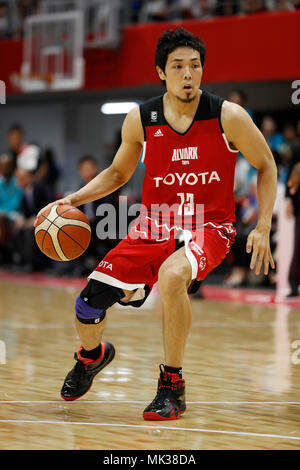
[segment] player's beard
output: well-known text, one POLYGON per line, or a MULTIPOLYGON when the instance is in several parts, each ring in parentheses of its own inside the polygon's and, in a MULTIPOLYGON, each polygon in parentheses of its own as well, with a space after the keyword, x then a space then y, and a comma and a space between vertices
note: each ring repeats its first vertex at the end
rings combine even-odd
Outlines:
POLYGON ((176 95, 176 98, 180 101, 184 103, 189 103, 195 100, 197 96, 197 94, 196 92, 194 96, 192 96, 185 98, 181 98, 180 96, 176 95))

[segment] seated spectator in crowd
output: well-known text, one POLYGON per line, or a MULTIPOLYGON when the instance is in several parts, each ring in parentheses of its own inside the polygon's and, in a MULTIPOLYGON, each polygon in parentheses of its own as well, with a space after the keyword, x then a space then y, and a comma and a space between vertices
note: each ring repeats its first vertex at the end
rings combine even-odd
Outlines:
POLYGON ((200 1, 198 0, 178 0, 172 3, 174 4, 170 6, 170 10, 169 19, 173 19, 172 16, 176 19, 180 19, 185 20, 194 19, 202 17, 209 15, 209 8, 211 4, 211 0, 200 1))
POLYGON ((291 161, 297 139, 296 128, 292 123, 286 123, 283 128, 283 132, 284 142, 279 146, 278 150, 280 157, 280 162, 278 166, 278 173, 279 173, 278 177, 279 181, 285 184, 287 180, 287 176, 290 168, 290 161, 291 161))
POLYGON ((294 10, 294 3, 296 4, 297 1, 299 1, 300 0, 296 0, 293 2, 292 0, 274 0, 276 1, 272 3, 274 3, 270 9, 279 11, 288 10, 294 10))
POLYGON ((169 11, 169 6, 170 0, 153 0, 144 2, 140 9, 139 20, 141 22, 162 21, 166 21, 168 19, 169 11))
POLYGON ((40 182, 44 185, 46 189, 50 200, 57 200, 57 182, 60 176, 60 171, 58 166, 55 160, 55 156, 53 151, 49 147, 40 155, 38 169, 35 176, 36 181, 40 182))
POLYGON ((272 152, 275 151, 279 151, 280 146, 284 143, 284 139, 283 134, 277 131, 277 125, 273 117, 272 117, 268 115, 264 116, 261 123, 261 127, 260 129, 266 140, 272 152))
POLYGON ((14 221, 20 216, 21 209, 22 191, 18 186, 14 174, 14 163, 11 157, 6 154, 0 155, 0 264, 9 264, 12 260, 13 247, 12 244, 12 229, 14 221))
POLYGON ((286 213, 288 217, 295 217, 294 241, 293 254, 289 272, 289 281, 291 290, 288 297, 293 297, 299 295, 300 277, 300 141, 298 141, 294 148, 293 155, 290 164, 290 169, 286 189, 286 196, 287 200, 286 207, 286 213))
POLYGON ((298 120, 296 124, 296 134, 299 139, 300 136, 300 120, 298 120))
POLYGON ((46 190, 39 182, 35 181, 35 172, 19 166, 16 171, 16 175, 18 186, 23 190, 23 194, 21 202, 21 214, 16 219, 14 223, 14 227, 16 234, 16 247, 19 257, 19 264, 23 266, 25 270, 30 271, 36 270, 41 268, 48 264, 49 259, 44 256, 38 248, 35 242, 34 233, 34 221, 39 210, 50 202, 46 190))
MULTIPOLYGON (((256 175, 256 169, 251 166, 249 162, 245 159, 241 153, 238 153, 235 171, 235 182, 234 189, 236 209, 236 218, 237 236, 231 251, 232 271, 226 281, 226 285, 234 287, 246 284, 249 272, 251 256, 246 253, 246 243, 247 237, 251 230, 256 219, 256 212, 257 208, 256 195, 253 186, 256 175)), ((252 112, 246 108, 247 98, 246 94, 241 89, 233 89, 228 96, 228 101, 235 103, 245 108, 252 118, 252 112)))
POLYGON ((140 12, 141 9, 143 4, 143 0, 132 0, 130 6, 131 18, 131 22, 135 23, 139 22, 139 18, 140 12))
POLYGON ((267 10, 266 1, 264 0, 242 0, 241 3, 241 12, 247 14, 249 14, 263 12, 267 10))
POLYGON ((9 20, 8 9, 8 5, 7 1, 0 1, 0 38, 5 38, 10 36, 9 20))
POLYGON ((242 286, 247 284, 250 268, 251 254, 246 253, 246 246, 247 238, 251 230, 255 227, 257 219, 257 205, 256 182, 256 170, 246 161, 242 155, 239 154, 235 172, 235 187, 234 187, 236 206, 236 225, 237 233, 236 238, 231 250, 231 256, 233 268, 230 275, 225 282, 227 286, 236 287, 242 286))
MULTIPOLYGON (((110 249, 117 245, 119 240, 116 238, 114 233, 108 238, 104 240, 99 240, 96 233, 96 228, 98 223, 106 217, 104 216, 97 216, 96 213, 98 207, 102 204, 110 204, 116 209, 116 224, 119 220, 118 213, 119 191, 118 190, 100 199, 86 204, 85 204, 79 208, 84 212, 90 221, 92 232, 91 242, 86 254, 86 258, 90 257, 94 258, 92 261, 94 267, 95 263, 104 257, 110 249)), ((83 183, 82 186, 91 181, 99 172, 99 168, 97 160, 93 156, 87 155, 79 159, 78 170, 79 174, 83 183)), ((116 234, 118 234, 118 226, 116 225, 116 234)))
POLYGON ((13 124, 8 131, 7 136, 8 141, 9 145, 7 152, 13 159, 14 165, 16 167, 17 158, 19 154, 23 148, 24 144, 24 131, 22 127, 18 124, 13 124))
POLYGON ((18 0, 17 7, 18 18, 17 19, 17 27, 14 32, 14 37, 17 38, 23 37, 24 31, 24 23, 27 17, 36 14, 38 11, 39 4, 39 0, 18 0))
POLYGON ((216 16, 234 15, 240 12, 240 1, 238 0, 217 0, 216 4, 215 13, 216 16))
POLYGON ((235 103, 243 107, 248 113, 251 117, 253 120, 253 113, 247 106, 247 96, 245 92, 243 90, 239 89, 233 89, 229 94, 227 100, 233 103, 235 103))

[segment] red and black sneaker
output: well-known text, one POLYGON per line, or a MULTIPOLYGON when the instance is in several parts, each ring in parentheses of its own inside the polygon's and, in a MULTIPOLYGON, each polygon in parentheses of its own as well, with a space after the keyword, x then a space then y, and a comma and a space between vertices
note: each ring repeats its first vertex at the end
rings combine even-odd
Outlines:
POLYGON ((78 352, 74 354, 74 359, 78 361, 70 372, 67 375, 61 390, 61 397, 65 400, 70 401, 75 400, 83 396, 91 388, 95 375, 99 372, 112 361, 115 355, 115 350, 113 345, 109 342, 101 343, 101 355, 97 360, 93 360, 82 357, 80 353, 82 349, 82 345, 79 349, 78 352))
POLYGON ((158 381, 157 395, 154 399, 143 412, 143 418, 146 420, 170 420, 179 419, 186 409, 185 398, 185 381, 177 374, 166 372, 163 368, 162 363, 160 366, 160 377, 158 381))

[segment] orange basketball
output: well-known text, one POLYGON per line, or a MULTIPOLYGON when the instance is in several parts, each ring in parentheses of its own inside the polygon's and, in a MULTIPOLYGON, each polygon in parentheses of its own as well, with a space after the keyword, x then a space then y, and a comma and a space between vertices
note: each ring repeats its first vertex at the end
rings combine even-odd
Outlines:
POLYGON ((90 242, 91 234, 91 230, 89 222, 84 213, 78 209, 70 205, 53 205, 51 209, 47 209, 39 216, 37 225, 35 229, 35 236, 36 242, 41 251, 50 258, 60 261, 68 261, 79 257, 87 248, 90 242))

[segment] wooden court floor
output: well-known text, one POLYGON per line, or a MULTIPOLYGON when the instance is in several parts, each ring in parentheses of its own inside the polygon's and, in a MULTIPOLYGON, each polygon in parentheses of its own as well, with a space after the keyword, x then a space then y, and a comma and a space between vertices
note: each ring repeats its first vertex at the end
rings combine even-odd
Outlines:
POLYGON ((66 450, 167 449, 171 450, 220 449, 300 449, 300 311, 287 305, 270 306, 248 305, 208 300, 192 300, 193 322, 187 345, 184 366, 187 394, 187 410, 180 420, 168 422, 147 422, 142 419, 142 411, 155 395, 159 363, 163 360, 160 301, 155 299, 142 309, 115 307, 110 309, 104 337, 115 345, 116 356, 113 362, 96 377, 92 388, 80 401, 66 402, 60 399, 60 389, 65 376, 74 363, 73 356, 79 345, 74 323, 73 304, 80 289, 69 287, 51 287, 11 283, 0 281, 0 346, 2 351, 0 369, 0 449, 50 449, 66 450))

